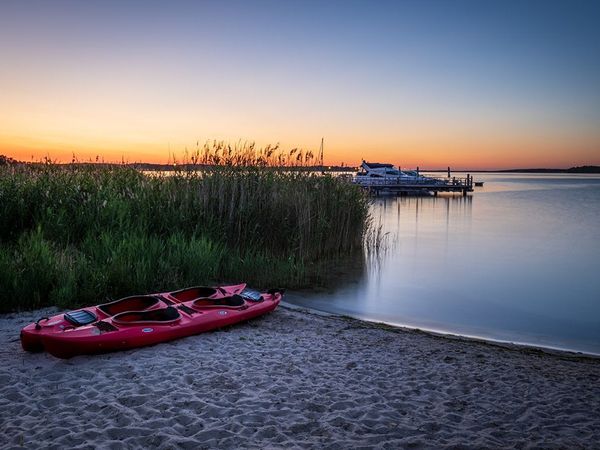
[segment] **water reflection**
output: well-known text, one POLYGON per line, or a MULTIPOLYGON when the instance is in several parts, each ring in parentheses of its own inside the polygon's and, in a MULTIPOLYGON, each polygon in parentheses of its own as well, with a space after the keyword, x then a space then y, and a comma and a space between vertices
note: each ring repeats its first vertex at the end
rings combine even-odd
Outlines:
POLYGON ((408 197, 381 197, 373 200, 372 211, 375 221, 387 235, 388 249, 376 258, 367 259, 365 268, 326 294, 296 296, 293 301, 312 307, 393 323, 457 333, 600 353, 600 280, 596 275, 600 246, 600 177, 551 176, 547 177, 520 175, 516 177, 486 173, 475 178, 485 179, 485 187, 472 196, 408 197))
POLYGON ((373 199, 371 212, 375 225, 384 229, 383 247, 377 254, 367 260, 367 270, 371 278, 371 283, 378 283, 382 275, 382 270, 387 262, 396 258, 400 252, 413 252, 409 256, 414 258, 421 239, 429 239, 433 228, 439 227, 440 223, 446 224, 442 229, 446 245, 440 246, 441 253, 435 256, 447 258, 448 254, 448 241, 451 229, 455 226, 463 226, 470 223, 473 197, 451 196, 412 197, 408 196, 398 197, 388 196, 373 199), (405 247, 399 249, 400 244, 405 247))

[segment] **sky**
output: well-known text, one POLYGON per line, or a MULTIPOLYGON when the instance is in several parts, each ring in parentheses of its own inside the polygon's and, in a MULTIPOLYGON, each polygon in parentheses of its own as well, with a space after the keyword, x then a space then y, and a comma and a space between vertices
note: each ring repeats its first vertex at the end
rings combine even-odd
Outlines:
POLYGON ((599 1, 468 1, 452 0, 384 1, 152 1, 54 1, 2 0, 0 4, 0 153, 22 160, 38 160, 46 156, 59 161, 82 160, 167 162, 173 153, 179 157, 207 140, 245 141, 318 151, 322 136, 325 140, 325 164, 358 165, 362 159, 420 168, 491 169, 527 167, 566 167, 600 163, 600 17, 599 1))

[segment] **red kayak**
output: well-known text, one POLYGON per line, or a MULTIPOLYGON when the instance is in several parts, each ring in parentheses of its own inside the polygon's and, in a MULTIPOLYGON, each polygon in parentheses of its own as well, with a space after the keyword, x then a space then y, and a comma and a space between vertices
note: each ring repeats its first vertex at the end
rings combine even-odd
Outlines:
POLYGON ((82 354, 91 354, 122 350, 151 345, 227 326, 256 317, 274 310, 282 299, 283 290, 273 290, 263 293, 247 289, 244 284, 217 288, 195 287, 167 293, 128 297, 112 302, 41 319, 21 330, 21 344, 26 351, 38 351, 45 350, 56 357, 67 358, 82 354))

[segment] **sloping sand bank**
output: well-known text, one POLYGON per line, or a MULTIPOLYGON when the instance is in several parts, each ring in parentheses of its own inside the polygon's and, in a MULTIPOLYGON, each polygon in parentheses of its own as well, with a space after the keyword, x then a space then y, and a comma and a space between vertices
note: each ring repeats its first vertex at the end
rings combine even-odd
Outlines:
POLYGON ((45 354, 27 354, 21 350, 18 338, 20 328, 49 310, 0 316, 0 445, 6 448, 150 448, 372 448, 600 448, 600 360, 526 350, 514 350, 481 343, 437 337, 417 332, 385 328, 350 319, 321 316, 279 307, 272 315, 230 328, 144 349, 61 361, 45 354))

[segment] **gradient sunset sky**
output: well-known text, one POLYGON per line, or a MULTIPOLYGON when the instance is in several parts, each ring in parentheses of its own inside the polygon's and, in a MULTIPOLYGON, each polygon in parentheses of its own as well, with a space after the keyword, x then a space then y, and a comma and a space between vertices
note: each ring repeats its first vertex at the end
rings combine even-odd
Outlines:
POLYGON ((167 162, 170 151, 178 155, 207 140, 255 141, 260 145, 279 142, 284 148, 301 147, 315 152, 324 136, 326 164, 358 164, 362 158, 390 162, 406 167, 490 169, 520 167, 567 167, 600 162, 600 1, 285 1, 4 1, 0 1, 0 153, 22 160, 51 158, 70 162, 73 152, 81 161, 100 156, 107 161, 167 162))

